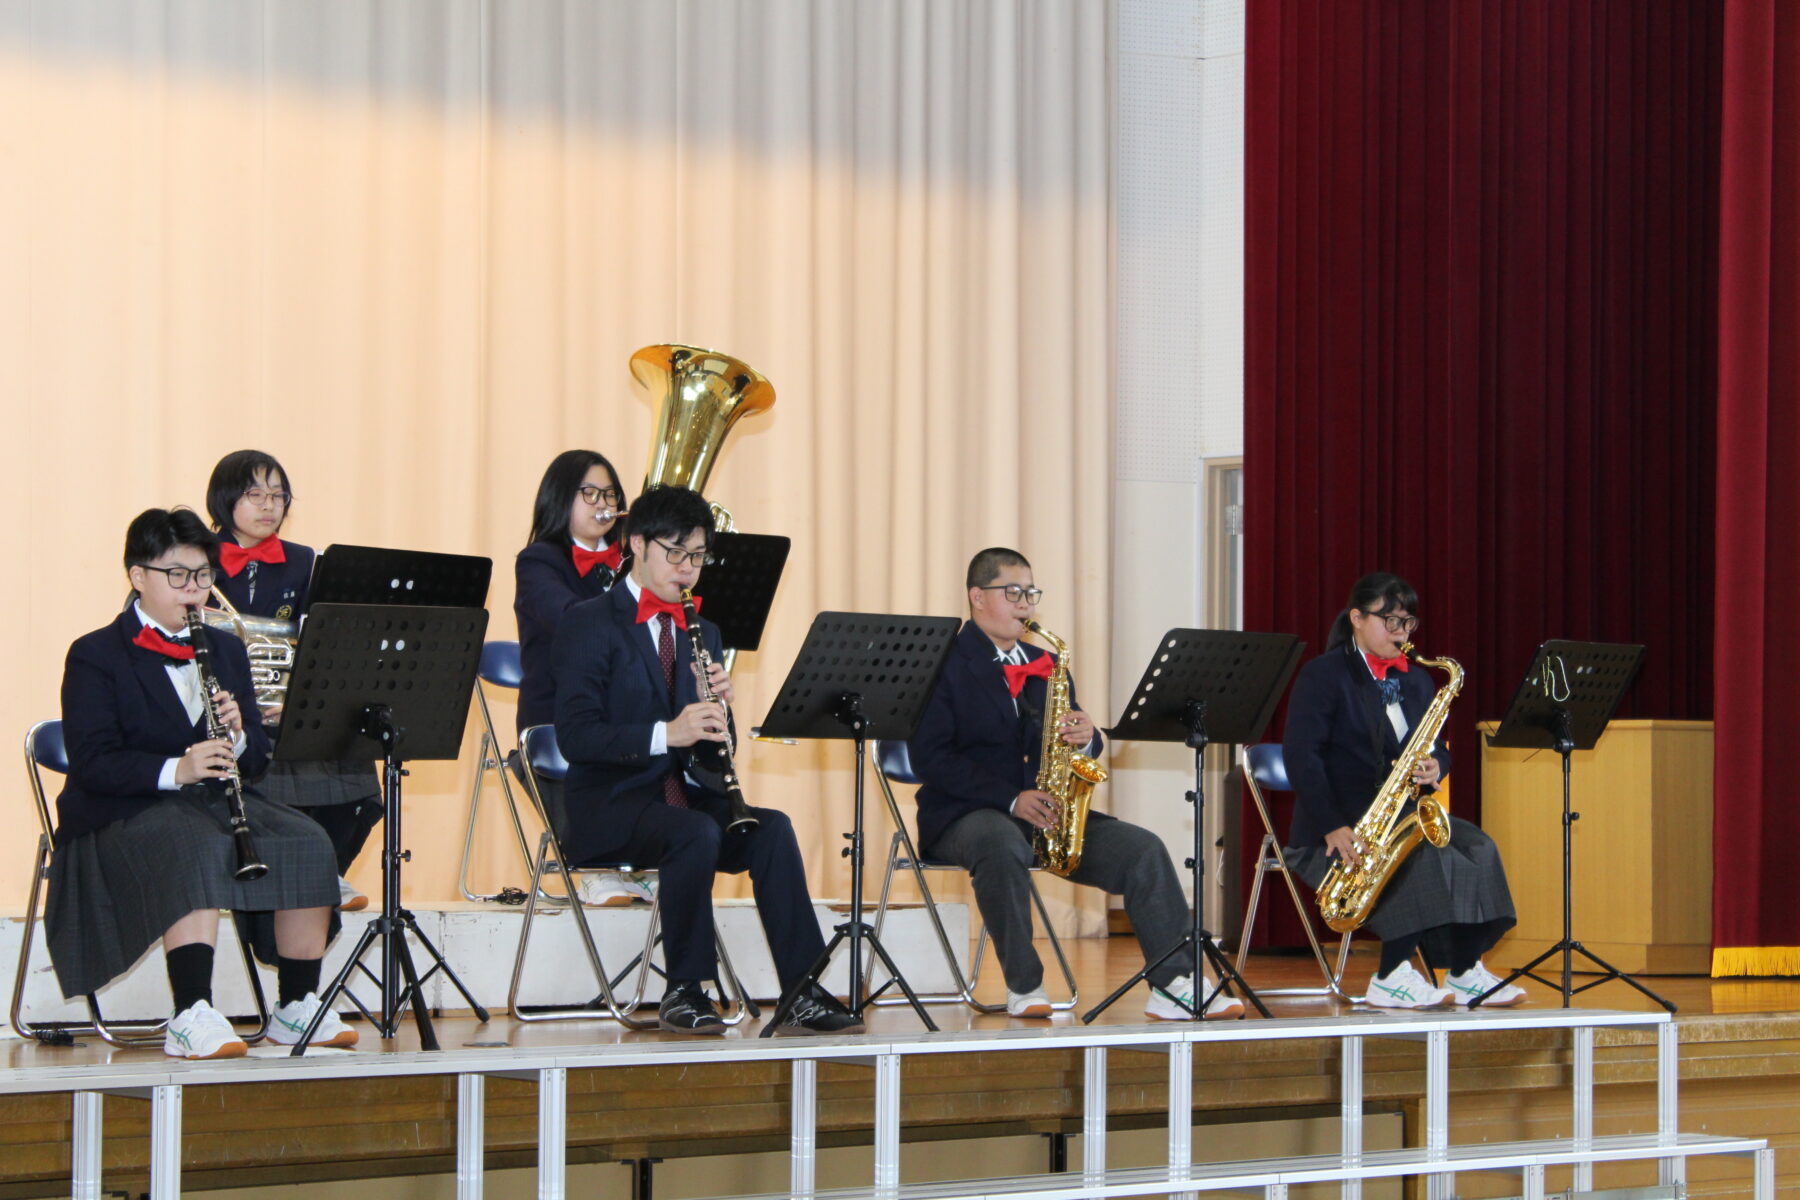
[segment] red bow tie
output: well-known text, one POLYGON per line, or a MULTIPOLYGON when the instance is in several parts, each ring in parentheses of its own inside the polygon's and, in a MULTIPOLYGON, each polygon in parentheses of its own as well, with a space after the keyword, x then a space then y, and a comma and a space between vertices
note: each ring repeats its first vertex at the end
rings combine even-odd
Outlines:
POLYGON ((588 550, 578 544, 571 544, 571 551, 574 564, 580 576, 585 577, 589 575, 597 564, 603 564, 616 572, 622 566, 623 552, 621 543, 614 543, 596 551, 588 550))
POLYGON ((185 641, 177 641, 169 639, 152 626, 145 624, 133 640, 133 644, 140 647, 175 660, 190 661, 196 656, 193 647, 185 641))
POLYGON ((1048 679, 1053 671, 1052 655, 1046 653, 1023 664, 1007 663, 1003 667, 1008 688, 1015 700, 1020 694, 1026 680, 1033 677, 1048 679))
POLYGON ((228 577, 236 577, 248 562, 281 563, 286 561, 284 545, 278 537, 269 537, 251 548, 246 548, 228 540, 220 542, 220 565, 228 577))
POLYGON ((1364 656, 1376 680, 1384 680, 1389 670, 1397 670, 1402 673, 1406 673, 1409 668, 1409 660, 1403 655, 1387 658, 1381 658, 1364 651, 1364 656))
MULTIPOLYGON (((659 614, 666 614, 670 616, 675 626, 685 631, 688 627, 685 613, 682 605, 678 602, 663 601, 646 588, 640 592, 636 621, 641 625, 659 614)), ((702 597, 694 596, 693 601, 696 615, 701 607, 702 597)))

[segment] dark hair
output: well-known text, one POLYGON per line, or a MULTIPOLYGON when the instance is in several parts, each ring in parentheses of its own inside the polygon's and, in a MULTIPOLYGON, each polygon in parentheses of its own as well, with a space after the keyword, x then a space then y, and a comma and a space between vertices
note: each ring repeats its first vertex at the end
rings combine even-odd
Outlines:
MULTIPOLYGON (((246 491, 256 485, 258 475, 279 476, 281 488, 291 496, 293 488, 289 475, 273 456, 258 450, 238 450, 224 456, 213 469, 207 487, 206 507, 214 529, 232 535, 232 513, 238 501, 246 491)), ((283 510, 283 524, 289 511, 283 510)))
POLYGON ((138 515, 128 526, 123 559, 126 568, 149 564, 178 545, 191 545, 204 550, 210 563, 217 564, 219 540, 194 511, 183 506, 170 509, 152 508, 138 515))
POLYGON ((1030 563, 1023 555, 1014 550, 1002 547, 991 547, 979 551, 971 560, 967 570, 965 587, 970 588, 990 585, 1004 567, 1021 566, 1030 569, 1030 563))
POLYGON ((1370 614, 1384 613, 1397 608, 1404 608, 1415 616, 1419 614, 1418 598, 1414 589, 1407 581, 1390 572, 1373 572, 1362 577, 1353 585, 1345 607, 1336 617, 1331 627, 1327 645, 1327 650, 1338 648, 1352 641, 1353 629, 1349 613, 1352 608, 1370 614))
POLYGON ((689 488, 659 484, 651 487, 633 504, 627 519, 626 535, 641 537, 647 541, 656 540, 683 542, 697 528, 705 531, 708 546, 711 540, 714 518, 708 502, 698 493, 689 488))
MULTIPOLYGON (((596 465, 604 467, 621 494, 619 509, 629 508, 619 473, 604 456, 591 450, 569 450, 558 455, 548 466, 540 482, 533 508, 530 542, 547 542, 566 547, 572 543, 569 528, 571 508, 589 470, 596 465)), ((615 524, 608 532, 607 542, 618 541, 621 537, 619 523, 615 524)))

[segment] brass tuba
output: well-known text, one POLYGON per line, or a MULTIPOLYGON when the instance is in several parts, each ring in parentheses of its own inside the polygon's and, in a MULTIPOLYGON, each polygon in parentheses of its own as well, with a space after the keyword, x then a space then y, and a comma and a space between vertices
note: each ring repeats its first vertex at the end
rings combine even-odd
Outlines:
POLYGON ((1446 670, 1448 678, 1410 734, 1381 789, 1353 829, 1361 849, 1362 865, 1356 868, 1341 860, 1333 864, 1315 894, 1326 926, 1339 933, 1356 930, 1367 921, 1387 883, 1423 837, 1439 849, 1450 843, 1450 820, 1438 800, 1419 794, 1421 789, 1411 778, 1416 766, 1430 754, 1464 679, 1464 671, 1456 660, 1414 657, 1412 643, 1402 643, 1400 650, 1417 664, 1446 670), (1408 812, 1416 800, 1416 810, 1408 812))
MULTIPOLYGON (((776 390, 765 377, 738 358, 704 348, 675 344, 645 346, 632 355, 629 366, 639 387, 657 406, 644 488, 659 484, 682 486, 702 493, 725 436, 738 419, 773 407, 776 390)), ((728 510, 715 502, 712 506, 716 531, 732 531, 736 526, 728 510)))
POLYGON ((1051 647, 1057 656, 1047 686, 1036 788, 1056 798, 1055 819, 1050 827, 1033 831, 1033 847, 1042 866, 1053 874, 1066 877, 1078 867, 1083 849, 1093 787, 1106 781, 1108 773, 1099 762, 1062 740, 1060 726, 1071 709, 1070 656, 1066 643, 1031 619, 1022 623, 1051 647))

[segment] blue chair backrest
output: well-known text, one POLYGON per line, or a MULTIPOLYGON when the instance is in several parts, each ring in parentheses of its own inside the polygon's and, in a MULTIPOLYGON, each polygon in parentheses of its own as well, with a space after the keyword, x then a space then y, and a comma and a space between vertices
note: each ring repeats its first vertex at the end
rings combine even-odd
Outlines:
POLYGON ((1246 746, 1244 753, 1250 774, 1258 786, 1265 789, 1291 791, 1292 787, 1286 771, 1282 745, 1277 742, 1246 746))
POLYGON ((489 641, 484 644, 478 669, 478 676, 483 682, 497 686, 515 689, 520 688, 522 681, 522 669, 520 653, 520 644, 516 641, 489 641))
POLYGON ((923 781, 915 772, 911 763, 908 745, 905 741, 889 740, 878 740, 876 744, 876 759, 878 768, 890 781, 910 785, 918 785, 923 781))
POLYGON ((539 725, 527 728, 521 735, 522 752, 528 764, 540 776, 559 781, 565 778, 569 766, 557 744, 554 725, 539 725))
POLYGON ((41 767, 67 775, 69 767, 62 720, 57 719, 41 722, 32 729, 30 741, 30 752, 34 761, 41 767))

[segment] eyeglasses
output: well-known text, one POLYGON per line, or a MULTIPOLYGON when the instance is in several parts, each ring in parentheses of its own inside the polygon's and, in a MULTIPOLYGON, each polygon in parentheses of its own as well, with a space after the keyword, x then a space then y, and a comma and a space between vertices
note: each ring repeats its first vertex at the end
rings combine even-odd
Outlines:
POLYGON ((1022 599, 1033 605, 1039 603, 1043 594, 1042 590, 1034 586, 1029 587, 1015 584, 991 585, 981 587, 977 590, 1001 590, 1007 602, 1016 604, 1022 599))
POLYGON ((699 550, 689 551, 679 546, 666 543, 656 539, 651 539, 655 544, 663 548, 668 562, 677 566, 688 564, 698 567, 709 565, 712 561, 709 550, 704 548, 699 550))
POLYGON ((178 566, 165 568, 139 564, 146 570, 164 574, 171 588, 178 590, 186 588, 191 580, 200 589, 209 589, 213 584, 217 576, 217 571, 211 566, 195 569, 178 566))
POLYGON ((288 491, 269 491, 261 489, 249 489, 240 494, 240 499, 258 508, 271 504, 278 508, 286 508, 291 502, 294 496, 288 491))
POLYGON ((604 503, 608 505, 618 505, 622 500, 622 489, 615 487, 602 488, 592 485, 582 485, 577 490, 581 499, 591 505, 598 505, 604 503))
POLYGON ((1419 626, 1419 618, 1415 616, 1386 615, 1379 613, 1364 612, 1364 615, 1371 618, 1380 619, 1389 633, 1403 633, 1410 634, 1419 626))

